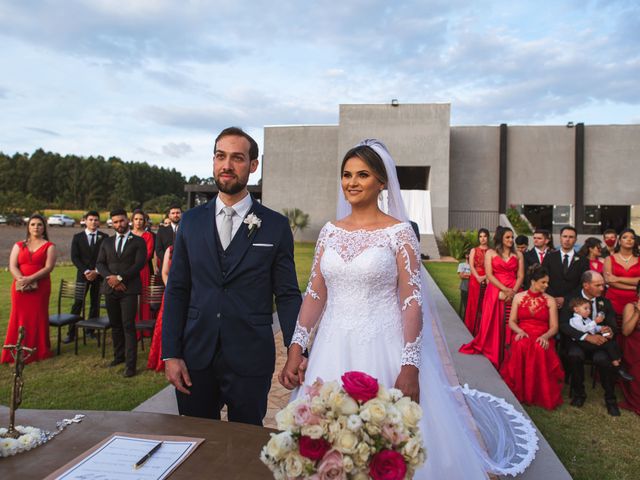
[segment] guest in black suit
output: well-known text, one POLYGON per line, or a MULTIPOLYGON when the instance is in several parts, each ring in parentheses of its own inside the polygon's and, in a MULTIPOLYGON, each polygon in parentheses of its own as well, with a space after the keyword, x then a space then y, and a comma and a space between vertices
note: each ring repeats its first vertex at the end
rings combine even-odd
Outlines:
POLYGON ((172 205, 167 212, 167 217, 171 221, 169 226, 160 225, 155 240, 155 250, 159 269, 161 268, 163 261, 165 251, 169 246, 173 245, 183 211, 179 205, 172 205))
POLYGON ((580 407, 584 404, 586 397, 584 385, 584 360, 590 357, 593 363, 599 370, 601 382, 605 393, 605 402, 608 413, 613 416, 619 416, 620 412, 618 407, 614 388, 616 376, 616 369, 613 365, 604 345, 608 342, 615 341, 614 337, 617 327, 615 313, 609 301, 603 295, 605 285, 603 277, 598 272, 586 271, 581 276, 582 289, 566 297, 560 317, 560 330, 569 340, 566 344, 566 352, 568 359, 572 396, 571 405, 580 407), (572 299, 579 296, 589 300, 592 305, 591 311, 594 321, 599 312, 604 313, 604 321, 600 324, 602 328, 601 333, 608 336, 597 334, 592 335, 573 328, 569 323, 574 311, 568 306, 572 299))
POLYGON ((107 311, 112 329, 112 334, 114 349, 114 359, 109 366, 115 366, 126 361, 124 377, 133 377, 136 373, 137 346, 135 324, 138 301, 138 296, 141 292, 140 272, 146 263, 146 245, 144 240, 132 233, 129 229, 127 213, 122 208, 110 212, 116 234, 103 241, 99 253, 96 266, 99 273, 104 279, 103 291, 105 295, 107 311))
POLYGON ((590 269, 588 259, 578 257, 574 249, 577 237, 576 229, 570 226, 562 227, 560 234, 561 248, 545 255, 543 265, 549 273, 550 279, 549 285, 547 293, 555 298, 559 309, 563 307, 565 297, 578 289, 580 285, 582 274, 590 269))
POLYGON ((550 251, 548 244, 551 237, 551 235, 549 231, 545 229, 536 229, 533 235, 533 248, 525 253, 524 252, 525 270, 526 274, 525 281, 523 285, 526 289, 530 284, 530 279, 528 276, 528 272, 531 266, 536 265, 542 265, 544 258, 550 251))
MULTIPOLYGON (((103 239, 108 238, 106 234, 98 230, 100 223, 99 213, 96 211, 88 211, 85 216, 86 227, 84 231, 80 232, 73 236, 71 248, 71 259, 74 265, 77 269, 76 282, 88 284, 85 293, 89 292, 90 305, 88 318, 94 318, 99 316, 100 300, 100 276, 96 269, 96 263, 100 247, 103 239)), ((76 329, 74 325, 70 325, 68 331, 68 335, 62 342, 66 344, 72 342, 75 338, 76 329)), ((72 314, 81 314, 82 310, 83 300, 77 299, 71 309, 72 314)), ((92 337, 93 331, 86 332, 92 337)))

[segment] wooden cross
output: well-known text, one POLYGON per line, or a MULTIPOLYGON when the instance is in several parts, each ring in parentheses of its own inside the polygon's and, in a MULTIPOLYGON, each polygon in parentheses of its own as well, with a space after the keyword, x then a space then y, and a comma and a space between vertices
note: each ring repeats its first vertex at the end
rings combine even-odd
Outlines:
POLYGON ((15 413, 22 401, 22 391, 24 383, 22 376, 25 362, 37 349, 23 346, 22 342, 24 338, 24 327, 20 325, 17 344, 13 345, 4 345, 3 349, 9 350, 15 364, 13 376, 12 392, 11 401, 9 406, 10 410, 10 415, 8 432, 0 437, 18 438, 21 434, 15 429, 15 413))

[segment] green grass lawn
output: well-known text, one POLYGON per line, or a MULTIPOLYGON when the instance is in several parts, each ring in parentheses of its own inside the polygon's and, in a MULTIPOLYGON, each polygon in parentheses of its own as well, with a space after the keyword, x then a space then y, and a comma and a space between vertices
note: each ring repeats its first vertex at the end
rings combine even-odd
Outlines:
MULTIPOLYGON (((599 384, 592 390, 590 377, 586 374, 587 401, 581 409, 570 407, 567 387, 563 393, 566 404, 551 412, 538 407, 524 407, 574 479, 587 480, 619 480, 640 478, 640 457, 637 452, 640 441, 640 416, 628 411, 622 410, 622 416, 615 418, 608 415, 605 409, 602 389, 599 384)), ((457 311, 460 299, 458 287, 459 281, 456 271, 457 263, 428 262, 425 266, 450 303, 457 311)), ((618 400, 622 399, 622 393, 618 390, 618 400)))

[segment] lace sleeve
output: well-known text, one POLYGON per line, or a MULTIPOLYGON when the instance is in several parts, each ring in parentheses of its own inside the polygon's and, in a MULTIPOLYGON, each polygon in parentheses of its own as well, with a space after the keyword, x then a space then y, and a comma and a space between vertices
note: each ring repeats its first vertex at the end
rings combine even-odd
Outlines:
POLYGON ((296 343, 302 347, 303 352, 307 350, 311 333, 319 319, 323 311, 327 296, 327 292, 325 282, 320 267, 320 261, 325 248, 327 237, 328 237, 327 226, 324 226, 319 235, 316 245, 309 281, 306 289, 298 318, 292 339, 291 344, 296 343))
POLYGON ((401 308, 404 338, 405 343, 402 354, 401 365, 413 365, 420 368, 422 336, 422 326, 423 326, 421 281, 420 268, 421 268, 419 246, 415 234, 411 228, 408 226, 397 231, 395 236, 396 244, 396 256, 398 271, 398 289, 401 308))

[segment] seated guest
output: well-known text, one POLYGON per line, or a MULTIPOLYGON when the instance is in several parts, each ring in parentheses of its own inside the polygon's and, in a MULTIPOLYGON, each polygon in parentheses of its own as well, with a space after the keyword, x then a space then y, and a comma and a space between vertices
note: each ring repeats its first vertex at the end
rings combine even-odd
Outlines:
MULTIPOLYGON (((599 335, 606 337, 611 336, 598 325, 603 322, 605 317, 604 312, 599 311, 594 320, 591 315, 591 305, 590 301, 582 297, 576 297, 571 300, 569 307, 575 312, 570 319, 569 323, 573 328, 586 334, 599 335)), ((604 342, 603 347, 607 353, 612 364, 616 369, 620 377, 624 380, 630 381, 634 379, 626 372, 621 365, 622 355, 621 349, 616 342, 604 342)))
POLYGON ((604 344, 613 341, 614 333, 616 326, 615 313, 609 301, 602 296, 604 289, 604 278, 599 273, 591 271, 585 271, 581 278, 582 288, 578 293, 568 296, 564 302, 564 307, 560 315, 560 331, 570 340, 566 342, 566 350, 570 371, 570 380, 572 396, 571 405, 577 407, 583 407, 586 397, 586 392, 584 386, 584 360, 590 358, 599 371, 601 381, 605 394, 605 402, 608 413, 613 416, 620 416, 615 393, 615 376, 616 371, 612 364, 604 344), (571 326, 570 322, 573 312, 570 306, 572 300, 578 296, 587 299, 592 305, 591 314, 594 321, 599 312, 604 312, 604 319, 601 325, 601 333, 609 333, 606 337, 601 334, 594 335, 580 331, 571 326))
POLYGON ((561 249, 548 253, 544 258, 543 265, 549 274, 549 282, 548 293, 555 298, 559 309, 563 307, 564 298, 579 288, 582 274, 590 268, 587 259, 578 256, 574 249, 577 237, 576 229, 570 226, 566 226, 561 229, 560 236, 561 249))
POLYGON ((582 258, 587 258, 589 265, 589 269, 602 274, 604 267, 604 263, 601 258, 602 250, 602 245, 599 239, 592 237, 588 237, 578 252, 578 256, 582 258))
POLYGON ((469 253, 468 250, 465 254, 465 261, 460 263, 459 264, 457 270, 458 276, 460 279, 460 283, 459 287, 460 293, 460 300, 459 315, 464 319, 464 313, 466 309, 468 292, 469 280, 471 273, 469 262, 469 253))
POLYGON ((474 337, 478 332, 482 311, 482 304, 487 283, 486 278, 486 273, 484 265, 486 252, 489 250, 489 230, 481 227, 478 231, 478 239, 479 245, 471 249, 469 256, 469 263, 471 274, 469 281, 468 292, 464 320, 465 324, 474 337))
POLYGON ((606 229, 603 233, 603 241, 606 246, 602 253, 602 258, 605 258, 614 253, 615 246, 617 242, 617 238, 618 236, 616 230, 612 229, 606 229))
POLYGON ((509 326, 515 336, 507 353, 500 372, 506 383, 520 402, 529 405, 536 405, 551 410, 562 404, 562 393, 564 374, 559 358, 555 350, 554 337, 558 330, 558 315, 554 298, 544 293, 548 286, 549 278, 545 268, 539 265, 533 265, 528 275, 531 280, 529 289, 515 295, 509 320, 509 326))
MULTIPOLYGON (((636 379, 631 382, 622 382, 620 385, 626 400, 620 405, 624 408, 633 411, 640 416, 640 300, 632 303, 628 303, 623 310, 622 331, 624 338, 624 352, 623 359, 629 370, 629 373, 636 379)), ((640 293, 640 284, 636 289, 636 293, 640 293)))
POLYGON ((614 253, 605 258, 604 265, 604 277, 609 287, 605 296, 610 300, 614 310, 620 322, 622 321, 622 312, 626 304, 635 302, 639 299, 635 289, 640 281, 640 263, 639 261, 640 251, 638 247, 636 235, 634 229, 626 228, 620 234, 617 244, 614 249, 614 253))
POLYGON ((524 235, 518 235, 515 240, 516 249, 521 253, 524 255, 527 250, 528 249, 529 241, 528 237, 524 235))

